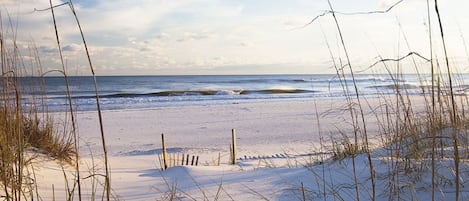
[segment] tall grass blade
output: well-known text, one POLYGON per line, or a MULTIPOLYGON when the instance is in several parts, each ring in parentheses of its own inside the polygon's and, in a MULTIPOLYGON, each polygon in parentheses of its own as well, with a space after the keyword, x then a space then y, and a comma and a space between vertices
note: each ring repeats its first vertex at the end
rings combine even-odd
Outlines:
MULTIPOLYGON (((347 60, 347 64, 350 70, 350 74, 352 78, 353 84, 355 91, 361 118, 362 122, 364 136, 363 136, 365 141, 364 143, 366 150, 367 155, 370 169, 370 173, 372 185, 372 200, 376 200, 376 192, 375 175, 375 171, 374 169, 370 151, 369 146, 367 131, 365 119, 365 115, 363 110, 360 97, 359 92, 350 59, 344 40, 340 26, 334 11, 331 3, 330 0, 328 0, 329 7, 331 10, 334 21, 337 29, 343 50, 347 60)), ((357 198, 359 201, 359 197, 357 192, 357 198)))
POLYGON ((66 89, 67 98, 70 111, 70 113, 72 124, 72 132, 74 136, 74 141, 75 155, 75 159, 76 179, 78 191, 78 195, 79 201, 83 200, 82 199, 81 184, 79 161, 78 139, 76 127, 76 122, 73 107, 72 98, 70 92, 69 83, 63 56, 57 26, 56 21, 53 4, 52 5, 52 0, 49 0, 50 6, 50 8, 52 15, 54 27, 58 49, 59 54, 62 67, 62 71, 64 76, 66 89))
POLYGON ((441 38, 442 42, 445 59, 445 64, 447 69, 447 73, 450 90, 451 103, 452 113, 452 117, 451 121, 453 128, 452 134, 453 142, 454 154, 455 176, 455 200, 459 200, 460 183, 459 172, 459 164, 460 160, 459 155, 459 147, 458 143, 459 143, 457 131, 458 124, 456 104, 454 94, 452 76, 452 71, 450 66, 449 61, 445 40, 443 27, 439 10, 438 4, 438 0, 434 0, 435 11, 437 16, 440 33, 441 38))
POLYGON ((69 6, 73 14, 80 32, 80 33, 84 46, 91 73, 92 73, 94 87, 98 114, 100 128, 102 144, 104 156, 105 174, 106 199, 108 201, 110 200, 111 192, 110 176, 109 167, 107 147, 106 145, 105 138, 101 108, 100 103, 99 92, 97 84, 96 76, 88 48, 84 35, 83 31, 73 4, 72 0, 70 0, 69 6))

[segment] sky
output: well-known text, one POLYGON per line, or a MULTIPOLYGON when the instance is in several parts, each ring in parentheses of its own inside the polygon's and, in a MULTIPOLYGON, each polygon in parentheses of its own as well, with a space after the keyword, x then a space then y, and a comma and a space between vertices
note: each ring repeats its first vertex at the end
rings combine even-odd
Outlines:
MULTIPOLYGON (((140 0, 72 0, 84 33, 85 39, 91 54, 92 62, 97 75, 239 74, 288 74, 311 73, 335 73, 335 66, 345 66, 346 58, 334 20, 330 12, 309 24, 315 17, 331 10, 326 0, 140 0)), ((428 23, 427 0, 403 0, 387 13, 377 14, 345 15, 339 13, 353 13, 386 10, 399 0, 331 0, 332 7, 338 13, 337 18, 352 67, 357 72, 367 69, 364 73, 381 73, 386 71, 384 64, 368 69, 368 67, 382 58, 391 59, 400 58, 411 52, 416 52, 430 59, 429 37, 431 32, 435 56, 443 59, 443 50, 434 8, 431 0, 430 23, 428 23)), ((34 11, 50 7, 48 0, 0 0, 4 36, 14 38, 25 61, 33 66, 39 57, 43 71, 62 69, 61 65, 51 11, 34 11)), ((469 58, 465 40, 469 40, 469 14, 465 9, 469 8, 469 1, 465 0, 439 1, 440 12, 450 59, 458 71, 466 72, 469 58)), ((72 75, 86 75, 90 72, 79 31, 69 5, 54 8, 59 38, 68 73, 72 75)), ((415 62, 424 72, 429 63, 417 57, 402 60, 403 71, 413 71, 415 62)), ((53 0, 54 5, 63 4, 63 0, 53 0)), ((394 69, 395 63, 391 63, 386 67, 394 69)))

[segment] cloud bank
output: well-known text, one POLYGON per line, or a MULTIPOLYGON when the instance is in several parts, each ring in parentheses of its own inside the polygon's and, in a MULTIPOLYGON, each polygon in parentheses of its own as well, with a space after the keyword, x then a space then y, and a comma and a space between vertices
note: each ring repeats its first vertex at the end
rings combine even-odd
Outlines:
MULTIPOLYGON (((103 75, 124 74, 193 74, 268 73, 271 65, 271 73, 333 73, 331 52, 335 58, 344 57, 338 45, 338 36, 335 25, 331 17, 326 15, 311 25, 304 27, 311 19, 329 9, 326 1, 283 1, 279 0, 265 1, 191 0, 137 0, 133 1, 123 0, 77 0, 73 1, 98 73, 103 75)), ((385 57, 396 57, 400 52, 417 51, 428 55, 428 27, 426 23, 426 0, 405 0, 388 14, 339 16, 340 24, 355 65, 360 68, 374 62, 378 55, 385 57), (402 45, 405 37, 409 45, 402 45)), ((10 12, 11 19, 3 18, 4 24, 10 20, 18 27, 18 41, 26 49, 30 48, 32 40, 47 68, 52 69, 58 68, 57 49, 54 30, 50 11, 34 12, 35 9, 49 8, 49 1, 30 0, 10 1, 1 1, 4 11, 10 12)), ((77 68, 76 74, 85 73, 87 69, 79 70, 86 64, 80 35, 69 7, 62 6, 54 9, 63 51, 70 66, 77 68)), ((463 9, 469 7, 469 3, 463 0, 442 2, 441 9, 445 16, 445 25, 448 29, 450 47, 455 59, 464 57, 461 42, 461 36, 468 38, 468 31, 463 25, 469 23, 469 17, 463 9)), ((385 0, 372 3, 362 0, 352 2, 345 0, 332 1, 336 11, 355 12, 381 10, 393 4, 395 0, 385 0)), ((54 5, 61 5, 65 1, 53 0, 54 5)))

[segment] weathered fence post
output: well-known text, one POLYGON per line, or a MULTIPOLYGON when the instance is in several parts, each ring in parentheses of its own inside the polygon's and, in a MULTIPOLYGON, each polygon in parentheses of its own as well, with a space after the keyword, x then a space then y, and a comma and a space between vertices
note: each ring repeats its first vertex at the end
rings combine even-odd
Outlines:
POLYGON ((231 164, 233 160, 232 158, 233 156, 233 151, 232 144, 230 144, 229 146, 230 156, 229 154, 229 159, 228 163, 231 164))
POLYGON ((52 186, 52 197, 53 199, 51 200, 55 201, 55 188, 53 183, 52 186))
POLYGON ((231 162, 233 165, 236 164, 236 154, 237 156, 236 149, 236 129, 232 129, 232 151, 231 162))
POLYGON ((306 196, 305 191, 304 184, 305 183, 301 182, 301 189, 302 191, 303 201, 306 201, 306 196))
POLYGON ((162 142, 163 156, 164 169, 165 171, 168 167, 167 159, 167 155, 165 143, 164 133, 161 134, 162 138, 162 142))

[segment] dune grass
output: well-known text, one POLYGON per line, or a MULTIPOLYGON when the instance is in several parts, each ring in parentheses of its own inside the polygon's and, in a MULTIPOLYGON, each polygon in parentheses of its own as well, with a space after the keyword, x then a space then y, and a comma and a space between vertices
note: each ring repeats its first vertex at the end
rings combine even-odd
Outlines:
MULTIPOLYGON (((3 192, 3 196, 8 200, 20 200, 24 193, 24 180, 33 180, 30 169, 31 162, 34 158, 36 154, 42 154, 60 161, 71 164, 75 162, 73 159, 76 154, 73 138, 67 132, 63 133, 59 132, 55 127, 53 120, 43 113, 41 115, 35 108, 35 106, 25 106, 22 102, 22 92, 20 78, 16 73, 4 73, 2 77, 2 94, 0 97, 0 127, 0 159, 1 171, 0 175, 3 192)), ((15 66, 3 66, 3 69, 9 69, 9 72, 14 72, 22 68, 15 66)), ((8 57, 4 51, 3 52, 2 58, 8 57)))
MULTIPOLYGON (((426 59, 417 53, 418 58, 422 58, 428 62, 424 66, 431 70, 431 86, 424 86, 423 81, 427 75, 419 73, 420 68, 416 63, 413 51, 404 57, 396 57, 400 59, 384 59, 379 55, 380 60, 366 69, 375 68, 377 63, 386 70, 395 83, 395 96, 384 95, 380 97, 382 104, 379 108, 371 108, 379 124, 381 140, 380 147, 371 151, 367 136, 366 122, 363 107, 367 105, 360 98, 355 82, 347 83, 344 68, 336 65, 338 79, 343 80, 344 92, 348 93, 350 88, 355 88, 356 98, 347 94, 347 100, 351 117, 351 123, 357 132, 353 140, 344 135, 342 143, 332 142, 333 160, 352 159, 355 194, 355 199, 376 200, 376 177, 372 157, 372 153, 376 157, 385 157, 389 168, 387 172, 390 186, 388 193, 389 200, 402 199, 401 193, 408 190, 401 188, 408 181, 420 182, 411 178, 419 178, 431 171, 431 188, 432 200, 436 200, 436 194, 440 193, 439 199, 446 197, 441 190, 449 182, 454 188, 454 198, 459 201, 461 191, 462 181, 460 165, 461 161, 467 158, 466 150, 468 146, 467 131, 467 124, 469 120, 465 114, 467 96, 458 96, 454 93, 456 88, 461 86, 465 83, 456 83, 454 77, 458 77, 454 68, 451 64, 446 48, 444 33, 444 28, 438 8, 438 0, 433 1, 434 13, 437 17, 437 22, 430 21, 431 12, 430 1, 427 1, 428 23, 429 28, 434 22, 440 35, 441 47, 436 46, 429 30, 429 39, 430 59, 426 59), (404 84, 399 81, 404 77, 401 70, 402 66, 401 60, 411 55, 418 79, 422 81, 422 93, 425 109, 421 111, 414 108, 415 103, 411 95, 407 92, 404 84), (355 158, 363 153, 368 156, 369 186, 361 184, 357 180, 358 174, 355 169, 355 158), (449 178, 441 171, 448 168, 453 174, 453 178, 449 178), (436 48, 442 48, 444 54, 435 56, 433 54, 436 48), (367 189, 372 189, 366 198, 362 196, 367 189), (453 161, 452 165, 447 164, 448 160, 453 161), (358 124, 357 119, 364 120, 358 124)), ((340 28, 340 24, 331 5, 330 3, 331 13, 336 25, 347 64, 344 66, 350 69, 348 76, 353 76, 354 71, 352 67, 340 28)), ((331 54, 333 61, 342 60, 331 54)), ((326 178, 322 178, 323 182, 327 183, 326 178)))
MULTIPOLYGON (((33 62, 26 62, 17 44, 16 31, 12 21, 7 19, 9 26, 0 25, 0 51, 2 74, 1 83, 0 108, 0 184, 2 190, 0 197, 6 200, 42 200, 37 190, 37 184, 34 172, 33 162, 38 154, 47 156, 64 164, 73 165, 75 172, 70 179, 62 164, 63 172, 68 200, 75 200, 75 195, 82 201, 80 167, 79 163, 78 137, 74 113, 65 65, 57 27, 55 23, 54 8, 64 5, 68 5, 78 24, 84 42, 84 37, 71 1, 57 6, 50 1, 50 8, 36 11, 51 11, 54 22, 58 48, 58 53, 62 62, 62 69, 50 71, 43 73, 38 51, 34 44, 30 45, 29 52, 33 62), (69 110, 65 113, 72 119, 71 126, 67 121, 60 125, 55 123, 48 113, 43 76, 51 72, 58 72, 63 75, 67 85, 65 92, 68 98, 69 110), (28 96, 23 98, 23 92, 27 92, 28 96)), ((101 198, 111 199, 106 148, 102 126, 101 114, 99 112, 106 166, 105 181, 105 189, 106 195, 101 198)), ((95 174, 87 177, 92 179, 92 185, 95 186, 95 177, 101 177, 101 174, 95 174)), ((100 112, 98 94, 97 97, 98 111, 100 112)), ((89 55, 85 42, 85 48, 89 59, 89 55)), ((95 188, 91 194, 96 195, 95 188)), ((93 70, 90 58, 90 69, 93 70)), ((4 20, 0 17, 0 23, 4 20)))

